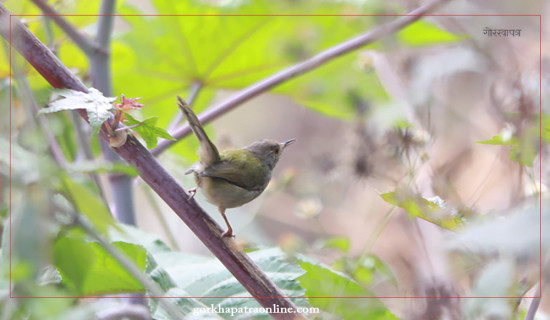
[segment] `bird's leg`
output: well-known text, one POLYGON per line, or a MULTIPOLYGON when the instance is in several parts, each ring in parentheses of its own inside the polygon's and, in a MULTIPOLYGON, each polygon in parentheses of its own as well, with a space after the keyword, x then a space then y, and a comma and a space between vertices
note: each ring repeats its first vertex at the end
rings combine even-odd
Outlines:
POLYGON ((198 187, 199 186, 197 186, 189 190, 188 191, 188 200, 191 200, 195 195, 197 191, 198 187))
POLYGON ((228 229, 224 232, 221 234, 220 238, 229 237, 234 237, 233 233, 232 232, 232 228, 227 218, 226 219, 225 211, 226 209, 222 207, 218 207, 219 210, 222 216, 226 223, 228 229))

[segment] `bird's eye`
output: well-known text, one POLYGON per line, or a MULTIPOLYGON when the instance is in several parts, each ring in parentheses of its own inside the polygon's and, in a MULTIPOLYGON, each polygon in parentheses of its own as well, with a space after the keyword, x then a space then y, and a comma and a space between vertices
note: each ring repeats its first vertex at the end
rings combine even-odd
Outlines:
POLYGON ((275 154, 279 154, 280 150, 278 147, 274 147, 273 149, 273 153, 275 154))

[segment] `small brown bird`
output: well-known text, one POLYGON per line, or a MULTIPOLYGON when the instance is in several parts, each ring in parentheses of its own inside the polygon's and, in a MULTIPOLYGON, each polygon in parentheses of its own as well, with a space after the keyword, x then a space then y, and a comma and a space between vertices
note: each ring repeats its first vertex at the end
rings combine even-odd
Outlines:
POLYGON ((265 139, 255 142, 244 148, 227 150, 220 153, 208 137, 197 117, 182 98, 178 97, 178 105, 187 119, 191 129, 199 141, 200 146, 198 153, 200 162, 192 166, 185 174, 194 173, 197 188, 190 190, 190 197, 194 196, 198 187, 202 189, 203 193, 209 202, 217 206, 228 228, 220 237, 233 237, 232 229, 225 214, 225 209, 237 207, 249 202, 259 196, 266 188, 271 178, 272 172, 283 150, 295 141, 295 138, 281 143, 274 140, 265 139))

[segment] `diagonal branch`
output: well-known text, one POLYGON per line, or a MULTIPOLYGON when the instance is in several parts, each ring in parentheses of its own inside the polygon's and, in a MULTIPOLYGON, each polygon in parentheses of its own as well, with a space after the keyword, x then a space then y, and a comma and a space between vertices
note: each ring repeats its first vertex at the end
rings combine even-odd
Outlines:
MULTIPOLYGON (((374 42, 385 36, 395 33, 410 24, 418 20, 424 15, 434 10, 448 0, 432 0, 432 1, 389 23, 380 26, 364 34, 355 37, 325 50, 305 61, 289 67, 253 84, 232 96, 227 100, 217 105, 202 113, 199 117, 200 123, 206 124, 243 103, 285 82, 305 73, 315 69, 324 64, 338 57, 364 46, 374 42)), ((171 134, 177 140, 167 140, 161 141, 155 149, 151 150, 151 153, 157 156, 172 145, 191 133, 190 127, 186 125, 171 134)))
MULTIPOLYGON (((113 149, 130 164, 137 168, 141 177, 174 211, 178 215, 206 246, 226 267, 263 307, 274 309, 273 305, 291 310, 296 313, 276 313, 270 314, 276 319, 306 319, 298 311, 297 307, 284 294, 237 245, 234 240, 220 237, 222 230, 210 216, 193 200, 189 201, 187 193, 175 180, 157 161, 139 141, 130 135, 127 141, 123 146, 113 149)), ((53 86, 57 88, 69 88, 75 90, 87 92, 87 89, 78 78, 71 73, 22 23, 11 15, 4 5, 0 3, 0 32, 23 57, 53 86)), ((101 139, 107 139, 107 131, 104 125, 100 133, 101 139)), ((82 109, 81 114, 85 119, 85 113, 82 109)))

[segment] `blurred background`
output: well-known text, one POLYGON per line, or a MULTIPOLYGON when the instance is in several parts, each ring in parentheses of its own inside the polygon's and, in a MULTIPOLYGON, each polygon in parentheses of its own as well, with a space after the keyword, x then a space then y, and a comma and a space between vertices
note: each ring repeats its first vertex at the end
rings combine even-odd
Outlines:
MULTIPOLYGON (((548 239, 539 233, 546 214, 547 175, 548 109, 548 22, 541 18, 550 8, 544 1, 449 1, 435 13, 363 48, 350 52, 306 74, 294 78, 224 114, 205 126, 208 133, 219 149, 241 147, 261 139, 298 140, 284 152, 267 190, 252 203, 226 211, 239 245, 250 250, 278 247, 291 258, 303 254, 341 273, 379 297, 537 297, 540 272, 548 239), (522 30, 519 35, 489 36, 484 29, 522 30)), ((117 3, 112 45, 112 96, 140 97, 144 107, 131 114, 137 118, 159 117, 156 124, 171 133, 183 124, 175 104, 176 95, 191 99, 196 114, 222 103, 243 88, 348 39, 389 22, 424 3, 417 1, 256 1, 202 1, 182 2, 131 0, 117 3), (261 14, 321 16, 218 16, 261 14), (203 16, 155 16, 161 14, 179 14, 203 16)), ((54 165, 22 160, 33 154, 51 158, 28 101, 42 107, 51 100, 52 88, 17 55, 12 68, 15 80, 11 113, 12 201, 15 212, 33 194, 37 204, 49 202, 38 195, 55 193, 43 182, 31 193, 29 182, 54 165)), ((519 319, 526 315, 532 299, 380 299, 395 317, 405 319, 519 319)), ((136 228, 159 238, 174 251, 209 256, 208 250, 158 196, 134 174, 130 180, 136 228)), ((98 184, 110 209, 116 216, 120 211, 107 173, 114 174, 100 155, 99 143, 88 127, 82 126, 94 157, 86 159, 75 130, 82 124, 65 113, 48 116, 48 129, 57 139, 66 158, 75 165, 67 172, 90 185, 98 184), (98 173, 94 183, 87 174, 98 173)), ((27 25, 79 77, 91 85, 90 64, 86 56, 53 21, 33 16, 21 16, 27 25)), ((197 138, 187 136, 158 155, 159 161, 187 190, 196 186, 191 176, 183 174, 196 160, 197 138)), ((48 1, 60 14, 97 14, 100 1, 48 1)), ((5 41, 1 66, 3 113, 8 114, 9 45, 5 41)), ((66 16, 84 35, 94 36, 96 16, 66 16)), ((31 1, 3 1, 4 5, 16 14, 41 14, 31 1)), ((9 163, 3 159, 1 182, 3 186, 2 205, 7 216, 9 163)), ((326 306, 326 318, 355 319, 334 303, 326 306)), ((195 199, 223 226, 224 222, 214 206, 206 202, 199 189, 195 199)), ((9 122, 1 122, 3 152, 8 153, 9 122)), ((544 298, 539 313, 549 312, 544 298)), ((332 296, 346 296, 346 290, 333 292, 332 296)))

